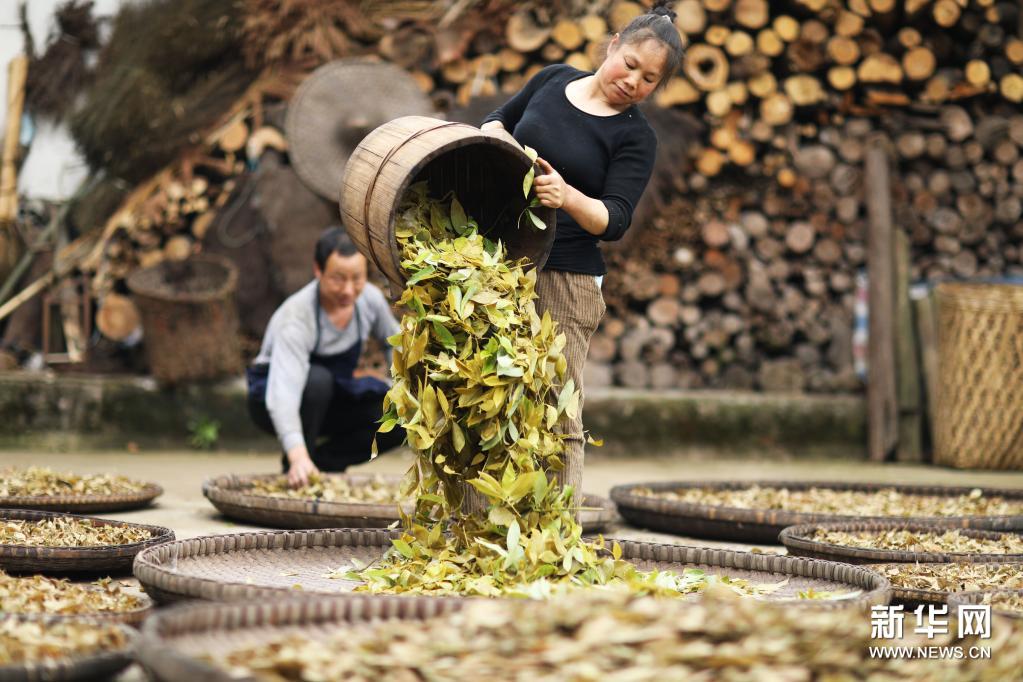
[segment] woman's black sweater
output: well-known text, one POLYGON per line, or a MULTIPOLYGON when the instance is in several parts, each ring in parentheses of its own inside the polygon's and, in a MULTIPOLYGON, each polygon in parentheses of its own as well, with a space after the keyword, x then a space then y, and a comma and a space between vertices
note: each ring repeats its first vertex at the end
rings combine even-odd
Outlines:
POLYGON ((620 239, 630 225, 632 214, 649 180, 656 152, 656 136, 641 112, 634 106, 617 115, 601 116, 581 111, 568 100, 565 90, 568 83, 591 74, 566 65, 553 65, 545 68, 532 78, 525 87, 501 107, 487 116, 483 122, 500 121, 519 143, 531 147, 560 173, 566 182, 589 197, 601 200, 607 208, 610 217, 606 231, 598 237, 587 232, 564 210, 558 210, 556 239, 544 268, 593 275, 604 275, 606 268, 597 243, 601 240, 610 241, 620 239))

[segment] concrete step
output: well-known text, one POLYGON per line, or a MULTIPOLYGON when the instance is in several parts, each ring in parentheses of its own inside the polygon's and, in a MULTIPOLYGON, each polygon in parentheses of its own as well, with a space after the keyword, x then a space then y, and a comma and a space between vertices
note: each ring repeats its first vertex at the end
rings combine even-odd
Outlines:
MULTIPOLYGON (((606 444, 595 453, 617 457, 649 457, 696 449, 775 458, 806 457, 863 458, 867 426, 862 396, 783 395, 709 391, 648 392, 614 389, 591 392, 586 397, 584 413, 587 429, 606 444)), ((189 424, 198 419, 218 421, 221 449, 274 449, 273 440, 256 429, 248 417, 244 380, 238 379, 214 384, 161 388, 150 378, 16 373, 0 373, 0 447, 37 448, 55 450, 119 448, 131 442, 150 448, 187 448, 190 437, 189 424)))

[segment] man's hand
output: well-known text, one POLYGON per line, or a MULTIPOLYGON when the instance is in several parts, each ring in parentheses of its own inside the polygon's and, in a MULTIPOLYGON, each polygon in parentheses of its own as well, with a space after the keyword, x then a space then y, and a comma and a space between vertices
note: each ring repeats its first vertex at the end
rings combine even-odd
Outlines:
POLYGON ((305 446, 300 445, 293 448, 287 454, 289 462, 288 483, 293 487, 301 487, 307 485, 309 481, 309 477, 314 474, 319 474, 319 470, 312 461, 305 446))
POLYGON ((559 173, 545 160, 539 157, 535 160, 544 174, 535 176, 533 186, 536 196, 542 206, 558 209, 563 207, 567 199, 568 193, 568 185, 559 173))

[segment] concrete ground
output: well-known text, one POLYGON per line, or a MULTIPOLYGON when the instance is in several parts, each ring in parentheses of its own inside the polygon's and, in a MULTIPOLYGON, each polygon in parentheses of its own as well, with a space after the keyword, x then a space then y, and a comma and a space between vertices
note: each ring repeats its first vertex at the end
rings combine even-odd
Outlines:
MULTIPOLYGON (((135 452, 109 451, 43 454, 37 451, 5 451, 0 454, 0 467, 39 465, 83 473, 115 473, 160 483, 166 492, 148 509, 103 515, 111 518, 170 527, 179 538, 246 531, 255 528, 223 518, 203 497, 200 486, 206 478, 227 473, 244 474, 277 472, 280 454, 268 451, 247 453, 229 452, 202 453, 186 451, 135 452)), ((612 486, 622 483, 660 480, 705 479, 723 480, 790 479, 991 486, 1023 489, 1023 472, 964 472, 924 465, 880 464, 842 460, 807 460, 781 461, 717 456, 712 452, 680 452, 677 456, 656 458, 613 458, 592 454, 587 457, 584 490, 606 496, 612 486)), ((604 531, 606 536, 681 544, 750 549, 746 546, 660 534, 618 524, 604 531)), ((361 473, 404 473, 411 461, 411 454, 405 451, 384 456, 356 469, 361 473)), ((131 682, 146 679, 135 665, 118 678, 118 682, 131 682)), ((767 547, 767 551, 783 552, 782 547, 767 547)))

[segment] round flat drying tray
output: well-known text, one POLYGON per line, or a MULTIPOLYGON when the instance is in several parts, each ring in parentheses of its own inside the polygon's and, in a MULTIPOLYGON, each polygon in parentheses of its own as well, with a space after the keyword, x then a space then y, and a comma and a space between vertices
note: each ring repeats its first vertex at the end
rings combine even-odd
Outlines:
POLYGON ((330 62, 319 67, 305 79, 290 99, 284 127, 291 163, 301 179, 309 188, 324 198, 337 201, 346 162, 361 140, 376 127, 400 116, 433 114, 433 105, 406 70, 393 64, 360 58, 346 58, 330 62))
MULTIPOLYGON (((92 680, 112 680, 132 662, 131 650, 137 635, 134 630, 123 624, 105 622, 121 631, 125 638, 125 646, 119 649, 80 654, 46 661, 17 664, 0 665, 0 679, 4 682, 64 682, 92 680)), ((0 620, 35 621, 41 618, 18 614, 0 614, 0 620)), ((47 623, 61 623, 61 618, 42 618, 47 623)), ((79 619, 87 622, 91 619, 79 619)))
MULTIPOLYGON (((778 544, 778 534, 785 528, 793 525, 865 521, 891 521, 895 517, 875 517, 837 514, 798 512, 775 509, 753 509, 691 503, 636 494, 632 489, 644 487, 656 492, 705 488, 713 490, 740 490, 754 486, 804 491, 814 487, 845 491, 874 492, 884 489, 892 489, 907 495, 952 496, 968 495, 979 488, 985 496, 997 496, 1023 503, 1023 490, 923 485, 907 485, 835 482, 831 481, 781 481, 759 480, 738 482, 704 481, 688 481, 637 483, 616 486, 611 491, 611 497, 623 518, 632 525, 685 536, 753 543, 778 544)), ((1002 530, 1023 529, 1023 515, 1006 516, 972 516, 899 518, 905 521, 931 523, 954 527, 1002 530)))
MULTIPOLYGON (((251 493, 251 486, 253 482, 279 479, 280 475, 261 475, 247 476, 225 475, 206 480, 203 485, 203 494, 221 513, 230 518, 258 525, 288 529, 339 528, 384 528, 399 520, 396 505, 331 501, 277 497, 251 493)), ((584 493, 583 506, 593 508, 581 511, 581 524, 586 533, 599 532, 617 518, 615 506, 608 498, 584 493)), ((378 476, 363 474, 323 474, 327 476, 344 479, 354 486, 375 482, 399 485, 401 476, 378 476)), ((406 511, 411 511, 412 505, 406 505, 406 511)))
MULTIPOLYGON (((982 604, 987 596, 1005 595, 1009 595, 1023 598, 1023 590, 990 590, 986 591, 975 591, 954 593, 950 595, 947 602, 954 618, 960 606, 965 605, 977 605, 982 604)), ((1023 619, 1023 612, 1000 609, 996 606, 992 606, 992 613, 998 615, 1009 618, 1018 619, 1023 619)))
POLYGON ((39 619, 56 621, 65 620, 84 620, 105 623, 118 623, 138 627, 151 615, 155 612, 155 602, 147 595, 140 592, 134 595, 142 602, 138 608, 125 611, 97 611, 79 614, 36 613, 37 612, 20 613, 0 611, 0 616, 15 615, 22 618, 35 620, 39 619))
POLYGON ((154 679, 172 682, 185 679, 209 682, 233 679, 224 672, 198 658, 273 641, 293 633, 312 638, 326 637, 345 625, 388 620, 421 620, 460 609, 465 599, 410 599, 398 597, 354 596, 346 599, 287 598, 257 603, 244 602, 232 604, 194 603, 164 609, 144 626, 135 649, 136 659, 154 679))
POLYGON ((0 496, 0 508, 11 509, 15 508, 45 511, 80 513, 98 513, 129 510, 145 507, 164 492, 161 486, 147 482, 144 488, 134 493, 103 495, 64 495, 34 496, 0 496))
MULTIPOLYGON (((917 563, 913 564, 903 563, 869 564, 865 567, 880 573, 892 582, 893 602, 902 603, 913 606, 924 604, 945 604, 950 596, 965 591, 958 589, 929 589, 904 587, 897 585, 889 571, 896 570, 904 570, 908 567, 917 567, 921 570, 949 568, 953 563, 917 563)), ((990 566, 995 567, 1007 567, 1016 572, 1023 582, 1023 562, 991 561, 976 562, 959 562, 974 567, 990 566)))
MULTIPOLYGON (((941 532, 955 529, 926 524, 889 521, 885 522, 874 522, 811 524, 790 527, 783 530, 778 538, 792 555, 856 564, 871 563, 947 563, 957 561, 989 562, 994 561, 1012 562, 1023 561, 1023 554, 1002 554, 922 552, 854 547, 828 543, 812 539, 817 530, 824 530, 853 533, 862 532, 870 533, 891 530, 906 530, 912 532, 941 532)), ((1005 533, 972 529, 957 529, 961 534, 976 539, 997 539, 1005 533)))
POLYGON ((68 517, 80 520, 89 520, 98 525, 129 527, 148 530, 151 536, 149 540, 121 545, 109 545, 90 547, 50 547, 27 545, 0 544, 0 568, 14 573, 43 573, 53 575, 80 573, 106 573, 117 574, 130 572, 134 557, 142 550, 174 539, 173 531, 167 528, 105 519, 52 512, 0 509, 0 521, 19 520, 38 522, 53 518, 68 517))
MULTIPOLYGON (((134 572, 146 591, 161 603, 189 598, 225 601, 294 595, 300 588, 302 592, 337 596, 351 594, 359 582, 326 577, 331 571, 350 566, 353 558, 367 564, 378 559, 402 532, 371 529, 328 529, 304 531, 278 531, 211 536, 173 542, 143 552, 135 559, 134 572)), ((623 557, 644 570, 677 570, 696 568, 764 584, 788 583, 765 598, 790 600, 801 606, 869 609, 870 605, 887 604, 891 596, 888 581, 873 571, 843 564, 772 555, 641 542, 619 541, 623 557), (798 592, 810 589, 817 591, 861 590, 856 598, 831 601, 798 599, 798 592)), ((403 599, 434 599, 426 596, 408 596, 403 599)))

